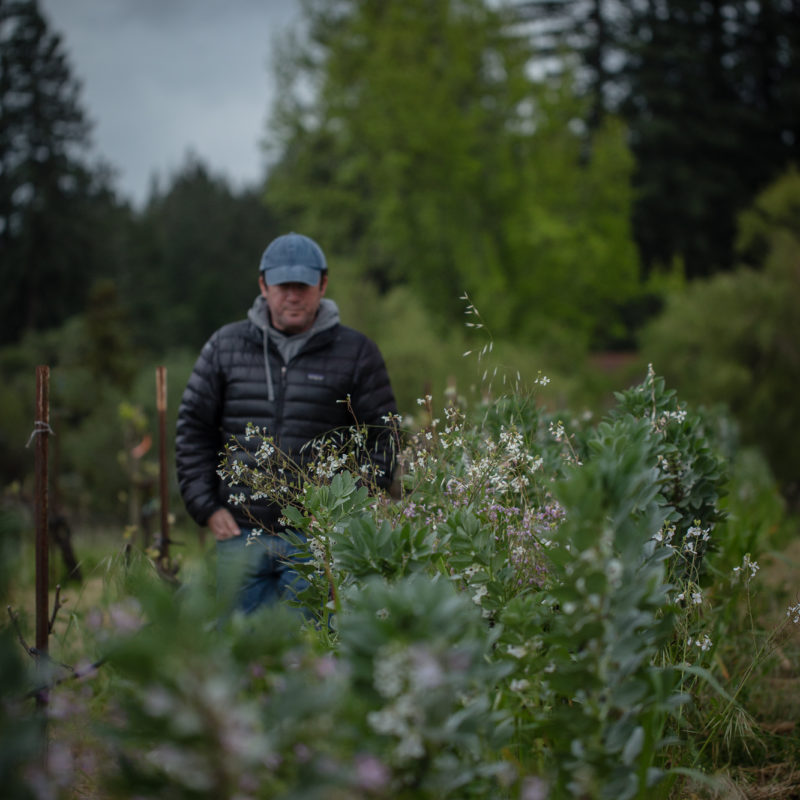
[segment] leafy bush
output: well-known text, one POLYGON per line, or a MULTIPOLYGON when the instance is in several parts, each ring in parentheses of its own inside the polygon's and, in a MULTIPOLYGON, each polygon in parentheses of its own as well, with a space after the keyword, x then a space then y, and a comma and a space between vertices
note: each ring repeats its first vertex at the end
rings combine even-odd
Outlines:
POLYGON ((800 380, 800 315, 796 314, 800 296, 800 174, 793 170, 764 192, 740 222, 739 251, 749 262, 732 272, 689 284, 684 291, 670 296, 665 312, 644 331, 640 344, 647 357, 687 401, 726 404, 740 424, 745 442, 763 449, 774 472, 789 496, 796 498, 800 482, 800 426, 797 415, 796 388, 800 380))

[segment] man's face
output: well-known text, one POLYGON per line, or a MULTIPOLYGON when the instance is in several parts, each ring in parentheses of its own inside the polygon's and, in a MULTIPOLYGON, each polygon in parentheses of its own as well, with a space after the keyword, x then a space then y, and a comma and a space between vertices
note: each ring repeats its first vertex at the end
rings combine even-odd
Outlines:
POLYGON ((267 286, 262 275, 258 278, 262 295, 266 298, 273 327, 287 334, 292 335, 306 331, 312 326, 327 286, 327 276, 322 276, 319 285, 311 286, 304 283, 286 283, 267 286))

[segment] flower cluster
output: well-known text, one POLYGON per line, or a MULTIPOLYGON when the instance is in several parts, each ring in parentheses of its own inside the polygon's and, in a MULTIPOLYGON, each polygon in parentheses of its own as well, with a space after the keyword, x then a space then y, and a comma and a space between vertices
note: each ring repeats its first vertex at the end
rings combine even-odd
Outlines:
POLYGON ((683 591, 676 595, 676 602, 681 603, 689 602, 693 605, 701 605, 703 601, 703 593, 698 589, 693 590, 695 591, 687 590, 683 591))
POLYGON ((541 586, 547 574, 546 559, 543 551, 551 545, 551 537, 564 518, 564 509, 555 501, 551 501, 538 508, 530 508, 523 510, 515 506, 506 506, 493 502, 484 513, 497 532, 497 538, 503 538, 508 548, 509 561, 515 573, 517 587, 541 586))
POLYGON ((698 541, 705 543, 710 540, 710 528, 701 528, 699 522, 695 520, 695 524, 687 530, 683 549, 685 553, 694 554, 696 551, 698 541))
POLYGON ((378 693, 385 702, 382 708, 367 713, 367 722, 375 732, 397 739, 391 751, 393 762, 400 764, 425 757, 426 752, 426 730, 429 720, 432 693, 442 692, 449 693, 451 679, 455 675, 456 681, 468 664, 455 653, 436 653, 429 644, 419 643, 408 646, 393 642, 380 648, 374 659, 373 684, 378 693))
POLYGON ((548 428, 551 435, 558 443, 564 440, 566 436, 564 425, 562 421, 558 420, 557 422, 550 422, 548 428))
POLYGON ((759 564, 755 561, 751 560, 751 556, 748 552, 743 558, 741 565, 734 567, 732 571, 735 578, 744 577, 745 583, 749 583, 751 579, 755 577, 759 569, 759 564))
POLYGON ((707 652, 713 647, 713 643, 708 634, 704 634, 695 638, 691 637, 687 639, 687 647, 696 647, 702 652, 707 652))

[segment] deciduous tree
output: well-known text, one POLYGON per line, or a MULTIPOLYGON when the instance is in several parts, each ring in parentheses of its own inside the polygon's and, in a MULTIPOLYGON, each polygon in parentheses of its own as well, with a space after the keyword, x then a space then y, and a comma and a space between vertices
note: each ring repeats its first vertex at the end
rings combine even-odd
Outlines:
POLYGON ((600 329, 605 337, 616 327, 616 308, 636 290, 636 257, 628 231, 629 168, 623 132, 613 124, 601 133, 587 165, 582 134, 572 128, 583 112, 568 76, 556 84, 532 82, 527 70, 531 55, 527 38, 515 32, 510 19, 481 0, 415 0, 383 2, 315 0, 307 4, 309 40, 289 44, 280 63, 285 83, 273 121, 282 157, 268 180, 267 198, 291 224, 317 236, 335 256, 352 262, 383 288, 406 281, 444 325, 463 318, 459 296, 467 290, 497 335, 536 339, 555 318, 584 341, 600 329))

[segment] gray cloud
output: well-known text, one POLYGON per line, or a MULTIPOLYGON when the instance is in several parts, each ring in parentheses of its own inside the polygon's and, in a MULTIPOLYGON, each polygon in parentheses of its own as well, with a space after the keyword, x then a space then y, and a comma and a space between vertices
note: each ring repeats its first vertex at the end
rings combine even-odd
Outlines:
POLYGON ((74 73, 83 83, 83 102, 94 125, 94 150, 117 170, 119 190, 138 204, 144 200, 154 172, 162 176, 178 168, 190 151, 238 185, 255 182, 263 175, 264 161, 260 147, 273 94, 269 60, 272 46, 300 17, 299 0, 53 0, 39 2, 53 29, 63 35, 74 73))

